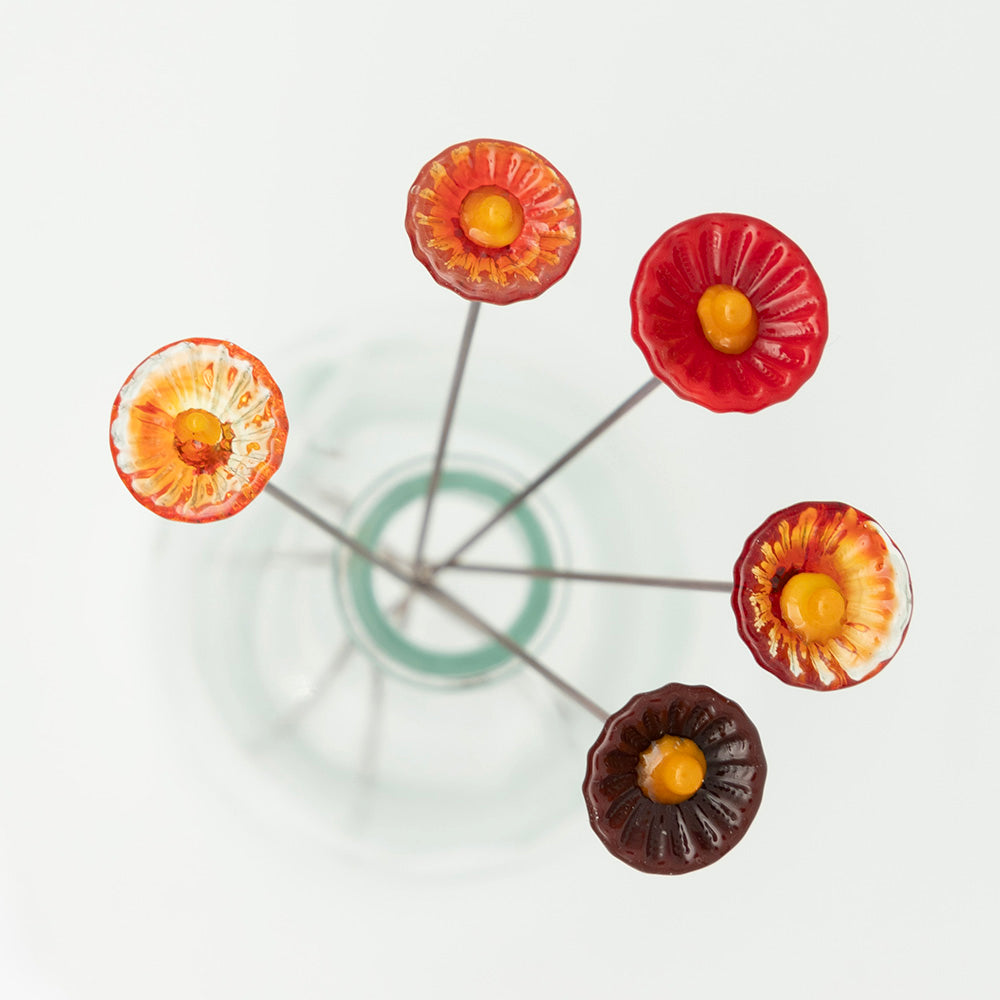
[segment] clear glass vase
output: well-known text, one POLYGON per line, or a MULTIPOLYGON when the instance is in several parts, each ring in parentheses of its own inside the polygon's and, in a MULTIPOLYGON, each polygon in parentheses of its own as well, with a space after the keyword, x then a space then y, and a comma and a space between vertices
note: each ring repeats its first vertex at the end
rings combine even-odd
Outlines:
MULTIPOLYGON (((497 861, 584 812, 580 792, 587 752, 601 724, 508 651, 356 556, 266 495, 239 516, 206 529, 163 531, 157 578, 164 600, 188 625, 162 653, 182 711, 199 720, 191 739, 221 739, 234 750, 218 780, 242 801, 269 802, 339 848, 382 862, 452 868, 497 861)), ((390 559, 413 560, 460 331, 442 335, 443 322, 378 337, 330 335, 303 344, 280 376, 290 418, 289 448, 276 484, 390 559)), ((671 661, 685 641, 690 597, 567 581, 474 573, 454 568, 442 570, 436 582, 590 698, 612 710, 628 695, 671 680, 671 661)), ((527 364, 517 347, 484 337, 476 340, 468 363, 426 543, 428 561, 442 560, 504 502, 605 415, 603 403, 527 364)), ((517 566, 621 570, 640 560, 651 537, 668 553, 674 548, 669 497, 644 504, 644 464, 640 444, 616 427, 605 444, 577 457, 467 551, 469 561, 517 566)))

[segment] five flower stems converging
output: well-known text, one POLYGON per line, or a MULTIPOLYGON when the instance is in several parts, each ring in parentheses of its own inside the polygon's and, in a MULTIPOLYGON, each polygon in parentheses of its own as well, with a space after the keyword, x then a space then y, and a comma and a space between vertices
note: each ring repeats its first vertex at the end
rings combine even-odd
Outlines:
POLYGON ((378 553, 370 549, 278 487, 270 481, 264 489, 287 507, 326 532, 358 555, 426 597, 493 640, 529 665, 539 674, 603 723, 610 714, 548 668, 521 646, 477 616, 472 610, 428 580, 402 569, 378 553))
POLYGON ((476 572, 723 592, 732 592, 730 583, 618 574, 590 573, 536 567, 520 568, 458 563, 459 557, 552 476, 661 384, 657 378, 650 379, 519 492, 511 498, 444 560, 431 567, 424 562, 425 545, 461 384, 481 304, 474 300, 470 305, 448 396, 427 493, 412 571, 372 550, 271 482, 264 489, 277 500, 336 539, 356 554, 408 586, 411 594, 419 592, 519 658, 572 700, 603 722, 609 713, 552 671, 521 646, 477 616, 473 611, 435 584, 436 573, 445 568, 476 572))

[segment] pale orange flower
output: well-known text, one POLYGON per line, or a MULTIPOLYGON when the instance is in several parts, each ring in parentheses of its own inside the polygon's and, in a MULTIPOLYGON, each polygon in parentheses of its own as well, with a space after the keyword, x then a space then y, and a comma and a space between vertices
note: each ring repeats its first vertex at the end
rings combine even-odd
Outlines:
POLYGON ((287 420, 280 391, 261 362, 234 344, 219 340, 193 339, 170 344, 145 359, 127 379, 113 405, 110 430, 111 449, 120 477, 137 501, 164 518, 193 522, 212 521, 231 516, 250 503, 280 465, 287 434, 287 420))

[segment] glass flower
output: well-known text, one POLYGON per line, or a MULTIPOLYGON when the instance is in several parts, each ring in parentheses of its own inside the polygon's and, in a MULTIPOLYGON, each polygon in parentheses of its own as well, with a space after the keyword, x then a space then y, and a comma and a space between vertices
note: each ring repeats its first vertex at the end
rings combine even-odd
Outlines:
POLYGON ((535 297, 565 275, 579 247, 580 213, 570 184, 544 157, 522 146, 491 139, 479 139, 451 146, 425 165, 417 176, 408 196, 405 225, 415 255, 438 283, 471 300, 505 304, 535 297))
POLYGON ((740 635, 760 665, 788 684, 828 691, 862 682, 877 674, 897 652, 907 631, 912 605, 910 578, 904 558, 887 533, 870 516, 843 503, 809 502, 791 506, 772 515, 750 536, 734 569, 735 583, 732 601, 740 635))
POLYGON ((287 420, 280 391, 260 361, 232 343, 207 339, 193 339, 168 345, 146 358, 125 381, 112 408, 110 432, 111 451, 120 477, 135 498, 148 509, 165 518, 190 522, 211 521, 231 516, 247 505, 257 495, 280 464, 287 435, 287 420))
POLYGON ((802 250, 770 224, 747 216, 722 213, 701 216, 676 225, 661 236, 642 259, 632 291, 632 334, 654 374, 679 396, 716 412, 754 412, 792 396, 816 369, 826 340, 828 324, 826 298, 821 282, 802 250))
POLYGON ((663 874, 679 874, 705 867, 722 857, 742 839, 758 810, 767 770, 758 731, 740 707, 710 688, 673 683, 651 692, 637 695, 609 719, 589 753, 583 791, 593 829, 613 856, 642 871, 663 874))

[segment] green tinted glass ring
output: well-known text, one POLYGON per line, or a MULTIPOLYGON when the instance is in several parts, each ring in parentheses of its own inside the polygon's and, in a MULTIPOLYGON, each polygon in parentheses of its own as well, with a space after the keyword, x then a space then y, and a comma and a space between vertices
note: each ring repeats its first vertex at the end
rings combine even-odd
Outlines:
MULTIPOLYGON (((357 614, 351 626, 363 629, 369 642, 390 659, 421 674, 444 679, 469 679, 483 676, 511 660, 511 653, 493 641, 469 650, 451 652, 425 648, 410 641, 402 634, 375 596, 373 564, 355 555, 348 555, 345 566, 336 576, 338 591, 342 602, 357 614)), ((411 503, 426 496, 429 480, 427 474, 419 474, 399 483, 377 502, 358 529, 356 536, 361 543, 376 550, 381 537, 395 516, 411 503)), ((506 634, 515 642, 523 647, 536 635, 551 605, 552 583, 549 579, 535 578, 530 582, 521 609, 506 634)), ((467 470, 444 470, 438 490, 484 498, 501 507, 515 494, 507 485, 484 474, 467 470)), ((541 523, 527 505, 521 505, 511 513, 511 523, 517 526, 527 547, 530 566, 538 568, 553 567, 552 550, 541 523)))

